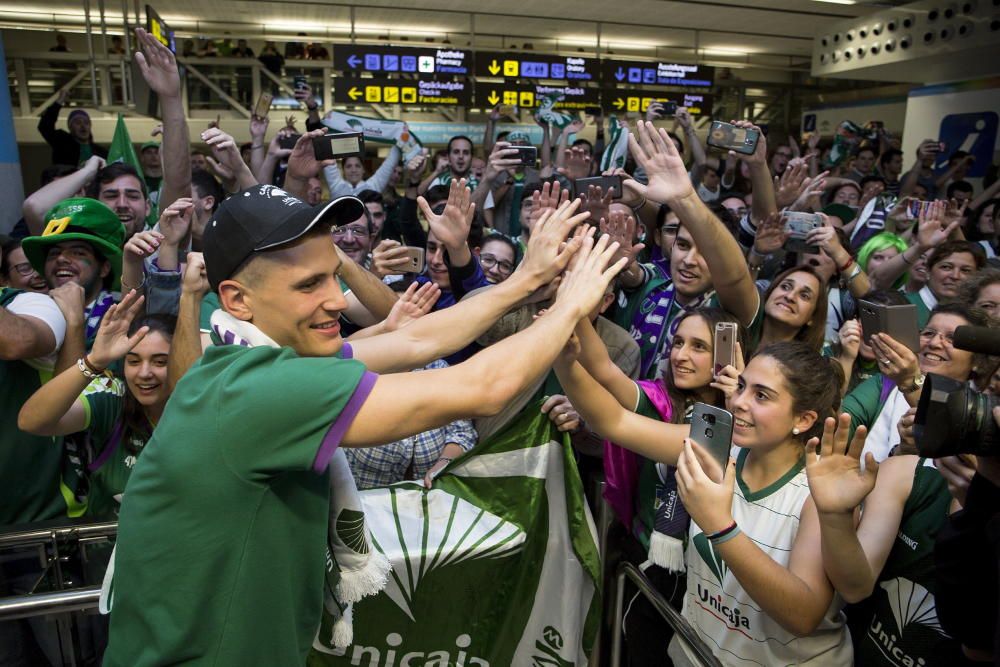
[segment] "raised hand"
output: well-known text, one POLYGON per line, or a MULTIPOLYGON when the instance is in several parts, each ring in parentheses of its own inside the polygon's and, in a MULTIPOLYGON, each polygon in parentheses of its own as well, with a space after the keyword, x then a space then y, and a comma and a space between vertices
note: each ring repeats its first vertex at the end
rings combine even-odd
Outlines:
POLYGON ((81 285, 75 282, 68 282, 60 286, 52 289, 47 293, 56 303, 67 322, 68 326, 83 325, 84 321, 85 301, 85 290, 81 285))
POLYGON ((386 332, 397 330, 409 324, 430 312, 440 296, 441 292, 439 287, 433 282, 428 282, 421 285, 414 281, 395 303, 386 319, 384 328, 386 332))
POLYGON ((753 248, 758 255, 765 256, 772 254, 782 248, 788 238, 788 234, 785 230, 780 212, 772 213, 762 222, 758 226, 753 248))
POLYGON ((753 154, 747 155, 733 151, 728 152, 736 157, 749 163, 767 164, 767 152, 766 137, 759 127, 748 121, 739 120, 735 120, 731 123, 737 127, 745 129, 756 130, 758 134, 758 140, 756 148, 753 154))
POLYGON ((563 271, 583 243, 583 238, 574 236, 567 241, 574 228, 589 217, 587 213, 578 214, 579 200, 563 202, 557 210, 547 210, 534 222, 524 259, 513 275, 523 273, 536 279, 538 286, 549 284, 563 271))
POLYGON ((326 133, 326 129, 320 128, 301 135, 297 141, 288 158, 288 166, 286 178, 291 178, 302 181, 306 181, 310 178, 317 176, 322 168, 337 163, 334 159, 320 161, 316 160, 312 142, 316 138, 322 137, 326 133))
POLYGON ((597 308, 611 281, 625 266, 627 260, 621 259, 616 262, 611 262, 618 249, 617 243, 611 243, 608 236, 603 236, 595 243, 591 236, 583 239, 579 257, 574 259, 572 266, 564 275, 556 297, 555 307, 560 308, 566 307, 575 309, 575 317, 582 320, 597 308))
POLYGON ((123 261, 133 264, 139 267, 140 273, 143 260, 156 252, 165 237, 163 233, 152 230, 146 230, 132 235, 123 247, 123 261))
POLYGON ((102 369, 122 358, 144 338, 150 327, 143 326, 133 336, 128 336, 128 330, 134 318, 141 313, 144 298, 133 289, 125 295, 120 303, 112 305, 104 315, 88 357, 92 364, 102 369))
POLYGON ((825 420, 822 438, 811 438, 806 445, 806 469, 810 492, 818 512, 832 514, 853 512, 875 486, 878 465, 870 451, 866 456, 865 469, 861 469, 860 457, 867 435, 866 426, 859 426, 849 444, 848 439, 851 424, 850 415, 844 413, 837 419, 830 417, 825 420))
POLYGON ((163 97, 176 97, 180 95, 180 79, 175 58, 172 52, 164 45, 142 28, 136 28, 135 32, 137 43, 140 49, 135 55, 135 60, 145 81, 154 92, 163 97))
POLYGON ((948 240, 951 234, 960 224, 961 219, 948 220, 946 214, 946 203, 942 201, 934 201, 925 206, 921 207, 916 235, 918 244, 926 249, 935 247, 948 240))
POLYGON ((808 232, 805 239, 806 243, 820 247, 828 256, 835 259, 839 259, 845 252, 836 231, 825 214, 818 214, 822 222, 822 226, 813 229, 808 232))
POLYGON ((589 212, 593 223, 597 223, 603 219, 607 219, 609 215, 609 210, 615 193, 613 189, 609 189, 605 194, 600 186, 589 185, 586 192, 578 193, 578 197, 582 200, 581 210, 589 212))
POLYGON ((191 198, 180 198, 175 201, 161 213, 158 223, 162 243, 176 246, 180 244, 190 229, 195 204, 191 198))
POLYGON ((416 180, 422 175, 428 160, 427 150, 423 149, 419 154, 408 160, 405 166, 405 170, 407 173, 407 182, 411 183, 416 180))
POLYGON ((497 177, 506 172, 513 172, 514 169, 521 164, 521 160, 517 155, 517 150, 513 148, 510 143, 501 141, 495 144, 488 160, 487 166, 484 172, 484 181, 491 184, 497 177))
MULTIPOLYGON (((449 252, 465 246, 468 238, 475 212, 475 204, 471 202, 471 192, 468 187, 465 179, 452 179, 446 206, 441 215, 435 214, 424 197, 418 197, 417 202, 435 237, 445 245, 449 252)), ((453 261, 457 258, 452 257, 453 261)))
POLYGON ((633 216, 627 215, 620 211, 617 211, 599 219, 599 228, 602 233, 608 236, 612 242, 618 243, 619 249, 613 261, 626 258, 626 267, 633 262, 645 246, 641 243, 632 244, 635 239, 636 222, 633 216))
POLYGON ((629 144, 630 150, 636 161, 644 170, 648 178, 648 185, 643 186, 637 182, 632 186, 646 198, 662 203, 669 203, 695 193, 682 159, 672 140, 663 128, 656 128, 649 122, 638 122, 636 135, 629 135, 629 144))
POLYGON ((210 287, 207 276, 203 254, 198 252, 188 252, 186 260, 186 265, 182 280, 182 292, 193 294, 201 297, 208 293, 210 287))
POLYGON ((266 116, 259 116, 253 115, 250 120, 249 131, 254 144, 262 143, 267 131, 269 124, 269 118, 266 116))
POLYGON ((803 189, 808 177, 808 165, 806 161, 800 158, 793 158, 781 176, 775 176, 775 199, 779 210, 791 205, 797 200, 803 189))
POLYGON ((897 454, 919 454, 915 443, 914 430, 915 417, 917 409, 916 407, 910 407, 897 423, 897 431, 900 437, 897 454))
POLYGON ((574 147, 564 150, 564 166, 557 169, 557 171, 569 179, 574 180, 589 176, 593 158, 582 147, 574 147))
POLYGON ((859 353, 862 335, 861 323, 856 318, 843 323, 838 333, 841 349, 841 355, 852 360, 856 359, 859 353))
POLYGON ((542 190, 532 193, 532 205, 530 209, 531 224, 535 226, 544 214, 553 212, 563 204, 569 200, 569 190, 561 188, 559 181, 547 181, 542 184, 542 190))

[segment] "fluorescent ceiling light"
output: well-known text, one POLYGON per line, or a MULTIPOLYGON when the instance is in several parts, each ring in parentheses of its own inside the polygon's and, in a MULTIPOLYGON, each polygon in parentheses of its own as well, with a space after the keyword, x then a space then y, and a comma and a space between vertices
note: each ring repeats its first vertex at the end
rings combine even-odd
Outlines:
POLYGON ((856 0, 812 0, 818 2, 823 2, 831 4, 851 5, 856 4, 856 0))
POLYGON ((746 56, 753 52, 746 49, 722 47, 711 47, 709 48, 704 48, 699 50, 701 54, 713 56, 746 56))

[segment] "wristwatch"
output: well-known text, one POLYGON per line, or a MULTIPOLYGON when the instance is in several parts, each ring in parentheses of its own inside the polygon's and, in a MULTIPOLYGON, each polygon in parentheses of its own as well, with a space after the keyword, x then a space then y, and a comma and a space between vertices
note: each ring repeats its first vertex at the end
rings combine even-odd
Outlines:
POLYGON ((901 387, 902 391, 907 394, 922 389, 926 378, 925 374, 920 373, 913 378, 912 384, 906 387, 901 387))

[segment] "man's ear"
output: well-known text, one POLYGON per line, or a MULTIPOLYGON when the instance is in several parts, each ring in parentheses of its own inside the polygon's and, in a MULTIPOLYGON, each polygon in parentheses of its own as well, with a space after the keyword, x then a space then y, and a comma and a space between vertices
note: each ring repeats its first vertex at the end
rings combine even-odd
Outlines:
POLYGON ((481 252, 481 247, 476 247, 471 250, 472 254, 478 258, 480 256, 481 252))
POLYGON ((100 273, 99 274, 102 279, 106 277, 111 273, 112 269, 111 265, 109 261, 105 260, 101 265, 100 273))
POLYGON ((225 312, 243 321, 252 321, 253 316, 252 309, 252 297, 248 288, 244 285, 234 280, 226 280, 219 284, 218 292, 220 304, 225 312))

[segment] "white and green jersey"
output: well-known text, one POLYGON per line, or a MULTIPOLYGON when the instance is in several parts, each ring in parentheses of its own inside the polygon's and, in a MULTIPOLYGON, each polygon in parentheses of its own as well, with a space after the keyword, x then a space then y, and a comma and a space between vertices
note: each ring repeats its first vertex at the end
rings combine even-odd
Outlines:
MULTIPOLYGON (((839 597, 835 596, 827 613, 815 631, 806 637, 795 636, 770 617, 753 601, 696 524, 692 521, 687 551, 687 591, 683 606, 683 614, 723 665, 746 666, 799 665, 848 666, 852 664, 853 652, 839 597)), ((770 486, 751 493, 742 481, 742 470, 748 454, 748 449, 740 449, 737 461, 737 480, 732 509, 733 517, 744 533, 766 554, 781 566, 787 567, 798 528, 801 508, 810 494, 803 460, 770 486)))

